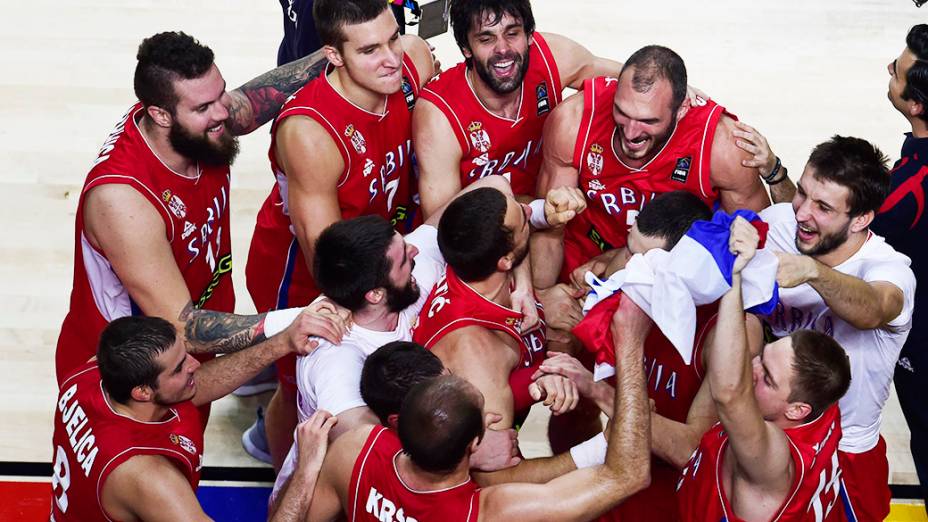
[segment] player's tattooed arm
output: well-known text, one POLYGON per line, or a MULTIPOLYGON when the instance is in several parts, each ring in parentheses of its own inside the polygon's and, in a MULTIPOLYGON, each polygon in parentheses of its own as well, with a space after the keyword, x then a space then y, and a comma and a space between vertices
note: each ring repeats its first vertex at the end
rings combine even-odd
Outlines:
POLYGON ((248 315, 243 315, 196 309, 189 301, 182 311, 178 319, 184 326, 185 336, 188 342, 188 352, 195 354, 212 353, 212 354, 236 352, 262 342, 266 340, 264 325, 266 314, 248 315))
POLYGON ((236 89, 228 93, 229 98, 227 104, 230 114, 227 127, 235 136, 249 133, 275 117, 286 100, 309 80, 319 75, 324 69, 327 62, 323 52, 319 50, 303 58, 278 67, 255 78, 236 89))

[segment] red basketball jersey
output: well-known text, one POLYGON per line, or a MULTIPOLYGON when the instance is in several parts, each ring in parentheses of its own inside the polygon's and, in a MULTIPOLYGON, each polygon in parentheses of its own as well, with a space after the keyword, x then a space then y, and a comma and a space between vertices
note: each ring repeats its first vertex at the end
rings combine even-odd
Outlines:
POLYGON ((404 521, 409 522, 472 522, 478 519, 480 490, 476 483, 470 479, 454 487, 435 491, 416 491, 405 484, 397 471, 396 460, 403 451, 399 438, 394 432, 382 426, 376 426, 372 430, 354 465, 349 486, 346 509, 348 522, 404 521))
POLYGON ((541 162, 541 143, 543 124, 549 113, 560 103, 562 87, 557 66, 548 44, 540 33, 536 32, 528 54, 528 69, 522 83, 518 115, 514 120, 498 116, 487 109, 477 96, 467 77, 467 66, 464 61, 443 73, 423 88, 421 96, 441 110, 451 126, 461 148, 460 179, 462 188, 486 176, 495 174, 504 175, 510 180, 514 193, 535 195, 536 181, 541 162))
POLYGON ((524 334, 520 332, 523 314, 488 300, 458 278, 451 268, 447 267, 445 276, 435 285, 421 311, 413 331, 413 340, 430 350, 448 333, 467 326, 477 326, 506 333, 519 343, 520 360, 510 374, 509 383, 513 394, 515 418, 519 422, 524 419, 534 401, 528 391, 532 375, 544 360, 546 352, 546 341, 543 309, 540 303, 536 303, 541 322, 540 327, 524 334))
POLYGON ((321 75, 296 92, 284 105, 273 126, 269 156, 276 183, 259 212, 246 267, 247 286, 259 312, 309 304, 319 293, 310 275, 307 264, 297 240, 292 231, 287 198, 287 175, 279 163, 275 153, 277 131, 282 121, 292 116, 304 116, 312 119, 326 130, 339 150, 345 167, 337 185, 337 196, 342 220, 365 215, 378 215, 393 221, 400 229, 413 213, 411 191, 411 112, 419 91, 419 77, 412 60, 404 55, 404 75, 400 91, 385 97, 386 103, 382 114, 372 113, 357 106, 337 92, 330 83, 327 75, 321 75))
POLYGON ((167 419, 157 422, 141 422, 116 412, 110 405, 103 391, 100 375, 96 362, 90 362, 71 372, 62 384, 54 415, 52 497, 52 518, 58 522, 75 521, 108 521, 113 519, 102 508, 101 497, 107 476, 121 464, 136 455, 159 455, 171 462, 187 479, 194 491, 198 485, 203 454, 203 440, 201 418, 198 410, 189 400, 173 406, 167 419))
MULTIPOLYGON (((795 469, 793 484, 782 505, 771 520, 818 522, 824 520, 843 520, 841 507, 837 506, 840 483, 840 469, 838 463, 837 446, 841 437, 840 414, 837 405, 833 405, 814 421, 786 430, 795 469)), ((723 486, 725 480, 723 463, 728 445, 728 436, 720 422, 704 435, 698 448, 683 471, 679 485, 678 498, 681 516, 684 521, 718 521, 739 522, 743 521, 733 511, 728 495, 723 486)))
POLYGON ((109 322, 117 318, 141 313, 102 251, 93 247, 84 235, 83 205, 86 194, 93 188, 108 184, 121 184, 131 186, 148 200, 162 218, 175 261, 196 307, 225 312, 234 312, 234 299, 229 218, 229 167, 201 167, 197 178, 188 178, 173 171, 156 156, 139 130, 139 122, 144 112, 141 104, 136 104, 127 112, 106 141, 85 181, 76 215, 74 274, 69 311, 62 326, 56 353, 56 371, 59 384, 68 373, 95 356, 100 333, 109 322))
MULTIPOLYGON (((655 327, 651 329, 644 348, 646 385, 649 398, 654 400, 656 413, 675 421, 685 423, 689 410, 705 376, 702 357, 707 336, 716 323, 718 304, 711 304, 697 307, 697 329, 694 343, 693 364, 687 365, 671 342, 655 327)), ((649 487, 630 497, 602 517, 599 521, 606 522, 648 520, 654 522, 670 522, 679 520, 678 507, 674 499, 680 475, 679 469, 652 454, 651 461, 651 482, 649 487)))
POLYGON ((648 163, 639 168, 631 168, 623 163, 614 147, 616 125, 612 115, 617 83, 617 78, 599 77, 584 81, 584 107, 573 157, 573 165, 578 171, 578 184, 588 200, 588 209, 568 223, 565 235, 565 258, 563 276, 592 257, 606 250, 625 246, 628 232, 638 214, 645 204, 659 194, 676 190, 686 190, 698 196, 711 207, 718 197, 710 182, 711 150, 717 125, 725 109, 711 100, 700 106, 693 106, 677 124, 667 142, 648 163))

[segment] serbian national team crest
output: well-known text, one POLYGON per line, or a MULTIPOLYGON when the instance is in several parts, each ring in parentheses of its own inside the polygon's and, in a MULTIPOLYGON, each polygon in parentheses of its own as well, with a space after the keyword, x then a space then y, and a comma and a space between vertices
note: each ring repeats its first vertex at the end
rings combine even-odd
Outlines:
POLYGON ((602 155, 603 150, 604 150, 602 146, 594 143, 590 147, 587 157, 587 165, 593 176, 599 176, 602 172, 604 164, 604 159, 602 155))
POLYGON ((677 159, 675 167, 671 175, 671 180, 682 183, 686 183, 691 166, 692 160, 692 156, 685 156, 677 159))
POLYGON ((597 192, 603 190, 607 187, 597 179, 589 180, 588 186, 590 191, 597 192))
POLYGON ((345 129, 344 135, 349 138, 353 147, 357 153, 362 154, 366 153, 366 141, 362 134, 350 123, 345 129))
POLYGON ((363 167, 363 173, 364 177, 366 177, 370 175, 373 170, 375 166, 372 160, 368 158, 367 158, 363 167))
POLYGON ((182 219, 186 218, 186 206, 180 198, 169 190, 165 190, 162 194, 162 199, 167 205, 170 210, 177 218, 182 219))
POLYGON ((407 107, 409 111, 412 111, 415 105, 415 96, 412 85, 409 80, 405 75, 402 81, 401 89, 404 96, 407 107))
POLYGON ((197 448, 193 441, 187 437, 183 435, 179 435, 172 433, 169 437, 172 443, 179 446, 189 453, 193 455, 197 454, 197 448))
POLYGON ((482 153, 487 153, 491 146, 490 139, 487 132, 482 127, 482 122, 474 121, 469 124, 468 129, 470 133, 470 139, 473 147, 482 153))
POLYGON ((542 81, 536 87, 536 98, 537 116, 540 116, 550 111, 550 106, 546 82, 542 81))

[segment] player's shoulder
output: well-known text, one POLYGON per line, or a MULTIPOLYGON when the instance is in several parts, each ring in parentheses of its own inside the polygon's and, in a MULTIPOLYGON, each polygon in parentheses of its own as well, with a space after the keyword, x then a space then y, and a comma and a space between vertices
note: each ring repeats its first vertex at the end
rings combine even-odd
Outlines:
POLYGON ((405 53, 410 59, 416 70, 417 78, 414 79, 419 87, 424 86, 434 75, 434 61, 431 50, 428 43, 423 39, 416 35, 401 35, 402 45, 405 53))

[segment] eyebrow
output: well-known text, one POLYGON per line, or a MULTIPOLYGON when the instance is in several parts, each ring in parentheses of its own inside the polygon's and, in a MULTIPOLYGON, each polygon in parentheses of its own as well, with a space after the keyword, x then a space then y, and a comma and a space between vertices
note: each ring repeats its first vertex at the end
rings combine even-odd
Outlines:
POLYGON ((615 110, 622 116, 642 123, 649 124, 654 124, 659 122, 659 118, 652 118, 640 119, 634 118, 626 114, 618 105, 619 104, 614 103, 613 105, 615 110))
POLYGON ((769 385, 775 389, 778 389, 778 385, 769 370, 764 361, 764 355, 766 348, 767 344, 764 344, 761 349, 760 358, 761 364, 764 369, 766 376, 770 379, 771 385, 769 385))
MULTIPOLYGON (((835 208, 830 204, 824 201, 819 199, 811 198, 813 202, 814 202, 830 210, 835 210, 835 208)), ((797 189, 803 196, 808 197, 808 193, 806 189, 802 186, 801 182, 797 182, 797 189)))

